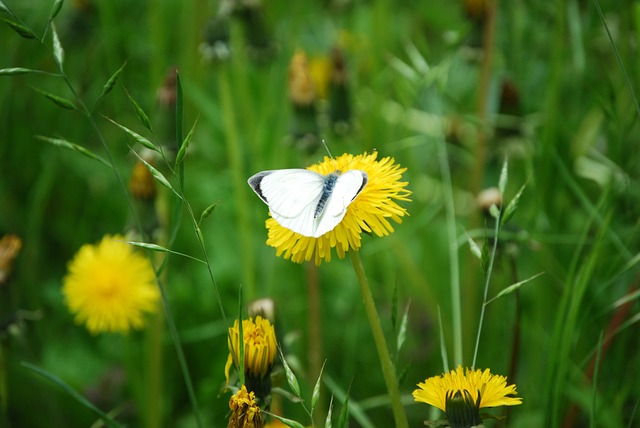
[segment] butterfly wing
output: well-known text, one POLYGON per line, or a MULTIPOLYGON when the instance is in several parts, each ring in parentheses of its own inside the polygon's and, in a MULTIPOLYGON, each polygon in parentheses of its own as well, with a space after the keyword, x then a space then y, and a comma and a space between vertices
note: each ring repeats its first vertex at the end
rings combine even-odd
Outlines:
POLYGON ((264 171, 253 176, 248 180, 249 184, 262 200, 268 205, 272 217, 281 225, 305 236, 312 236, 314 228, 314 211, 323 191, 324 177, 320 174, 306 169, 284 169, 278 170, 264 171))
POLYGON ((315 221, 315 226, 314 237, 319 237, 336 227, 342 220, 346 214, 348 207, 366 185, 368 181, 368 176, 364 171, 356 170, 350 170, 340 174, 322 212, 315 221))
POLYGON ((337 226, 344 217, 348 206, 364 187, 369 179, 365 172, 357 170, 351 170, 339 175, 333 188, 328 195, 324 195, 326 177, 313 171, 302 169, 265 170, 249 178, 248 182, 255 192, 269 207, 271 215, 280 225, 304 236, 318 238, 337 226), (316 216, 316 209, 322 197, 326 198, 325 205, 320 214, 316 216))

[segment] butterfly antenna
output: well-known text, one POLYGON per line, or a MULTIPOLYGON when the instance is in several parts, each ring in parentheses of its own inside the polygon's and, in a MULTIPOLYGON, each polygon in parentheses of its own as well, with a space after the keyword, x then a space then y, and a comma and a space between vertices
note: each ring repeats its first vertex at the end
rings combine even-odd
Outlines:
POLYGON ((331 159, 334 159, 327 145, 325 140, 323 139, 321 139, 321 142, 322 144, 325 148, 328 154, 331 159))

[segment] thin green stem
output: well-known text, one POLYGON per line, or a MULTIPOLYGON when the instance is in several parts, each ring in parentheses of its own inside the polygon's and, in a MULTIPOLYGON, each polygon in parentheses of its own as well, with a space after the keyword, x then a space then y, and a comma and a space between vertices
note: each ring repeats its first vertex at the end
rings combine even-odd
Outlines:
POLYGON ((361 259, 357 251, 350 251, 350 256, 360 288, 365 309, 372 332, 380 361, 381 367, 389 395, 396 428, 408 428, 408 421, 401 400, 398 382, 396 377, 395 368, 385 339, 380 320, 361 259))
POLYGON ((463 345, 462 322, 461 294, 457 237, 456 230, 455 209, 451 176, 449 167, 446 143, 443 138, 438 138, 438 152, 445 204, 449 256, 450 282, 452 305, 452 319, 454 343, 454 367, 463 363, 463 345))
POLYGON ((494 238, 493 245, 485 280, 485 284, 483 298, 483 303, 481 309, 475 345, 474 354, 472 362, 472 368, 475 368, 479 346, 481 334, 487 302, 488 290, 493 268, 498 242, 498 238, 500 229, 501 217, 502 212, 500 210, 496 210, 496 214, 494 232, 494 238))

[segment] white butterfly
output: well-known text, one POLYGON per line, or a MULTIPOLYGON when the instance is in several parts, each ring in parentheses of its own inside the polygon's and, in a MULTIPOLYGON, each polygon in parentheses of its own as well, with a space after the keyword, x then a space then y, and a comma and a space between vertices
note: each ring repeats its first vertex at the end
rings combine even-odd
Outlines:
POLYGON ((368 183, 368 176, 366 172, 359 170, 350 170, 343 173, 339 171, 324 175, 305 169, 283 169, 264 171, 256 174, 248 179, 248 183, 256 193, 269 207, 271 215, 280 225, 304 236, 317 238, 334 229, 345 216, 347 208, 368 183))

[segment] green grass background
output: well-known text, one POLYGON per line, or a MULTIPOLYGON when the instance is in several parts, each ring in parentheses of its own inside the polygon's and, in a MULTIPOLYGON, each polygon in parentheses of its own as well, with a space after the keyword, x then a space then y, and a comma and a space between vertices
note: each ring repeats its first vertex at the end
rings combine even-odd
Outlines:
MULTIPOLYGON (((310 57, 326 56, 333 45, 344 39, 355 130, 344 137, 322 130, 332 155, 376 150, 405 167, 413 202, 404 205, 410 213, 389 238, 364 237, 361 253, 389 342, 393 345, 392 315, 410 302, 407 342, 397 358, 402 390, 412 427, 432 416, 428 406, 411 402, 410 393, 418 382, 443 371, 437 312, 440 308, 449 364, 454 366, 451 292, 444 194, 454 194, 462 287, 463 365, 471 365, 484 284, 480 262, 470 253, 465 234, 483 240, 485 221, 474 202, 478 190, 497 184, 502 162, 509 158, 509 180, 505 195, 508 200, 526 183, 518 210, 502 234, 488 296, 541 271, 544 275, 488 306, 476 365, 507 376, 512 360, 517 362, 516 382, 523 404, 512 409, 504 427, 562 427, 572 405, 578 406, 578 426, 618 427, 638 424, 640 361, 637 294, 604 349, 597 344, 620 310, 617 301, 637 287, 639 133, 637 103, 593 2, 573 0, 538 2, 497 1, 493 45, 483 48, 483 26, 466 15, 463 1, 264 1, 264 18, 275 48, 273 56, 257 62, 246 49, 245 30, 235 18, 231 27, 232 58, 222 63, 204 64, 197 52, 206 20, 216 15, 217 1, 94 1, 91 14, 66 1, 55 22, 65 53, 65 71, 82 99, 91 107, 111 74, 128 62, 114 90, 97 104, 95 119, 125 180, 135 159, 129 152, 132 139, 101 116, 107 116, 149 138, 121 87, 125 87, 150 116, 159 141, 170 120, 157 106, 156 93, 169 67, 177 66, 183 86, 185 131, 200 117, 185 163, 185 195, 197 214, 214 201, 219 205, 201 227, 226 316, 236 318, 240 283, 246 302, 266 296, 275 300, 279 338, 298 365, 307 397, 316 379, 306 379, 308 310, 306 287, 307 268, 276 257, 274 249, 265 245, 267 209, 244 182, 259 170, 307 166, 322 159, 324 150, 307 155, 286 144, 292 113, 286 94, 287 65, 295 50, 304 49, 310 57), (444 186, 438 158, 438 144, 445 138, 453 186, 444 186), (504 102, 504 81, 517 88, 517 104, 504 102), (601 348, 596 381, 586 378, 587 367, 601 348), (520 351, 512 357, 514 323, 520 322, 520 351), (482 74, 483 52, 492 58, 489 74, 482 74), (485 140, 486 157, 477 156, 485 140), (396 287, 399 305, 392 304, 396 287)), ((39 311, 41 318, 2 330, 2 378, 5 389, 0 426, 89 426, 96 417, 56 386, 20 365, 24 361, 37 365, 83 393, 102 384, 103 411, 127 403, 125 415, 131 426, 140 426, 150 419, 143 405, 146 395, 140 380, 153 356, 148 355, 148 334, 90 336, 67 312, 60 290, 67 263, 81 245, 98 241, 104 234, 121 232, 128 218, 126 199, 111 170, 74 152, 39 141, 36 136, 62 137, 105 156, 95 132, 80 112, 63 110, 31 88, 72 98, 60 77, 33 74, 0 77, 0 233, 17 233, 24 242, 9 283, 0 288, 2 319, 11 320, 18 310, 39 311), (107 383, 119 377, 124 366, 130 375, 112 392, 107 383)), ((325 377, 343 391, 350 387, 351 405, 362 407, 366 420, 352 420, 350 425, 391 426, 393 418, 383 398, 385 388, 351 264, 337 258, 319 268, 325 377)), ((224 324, 208 273, 200 264, 173 256, 168 266, 166 288, 205 426, 226 426, 229 393, 222 392, 227 349, 224 324)), ((155 410, 163 426, 197 426, 170 336, 163 323, 161 406, 155 410)), ((639 2, 602 2, 603 12, 632 87, 638 88, 639 2)), ((53 58, 38 41, 23 39, 5 24, 0 26, 0 68, 20 67, 57 72, 53 58)), ((52 2, 2 0, 39 36, 45 29, 52 2)), ((200 257, 200 250, 188 217, 184 216, 173 249, 200 257)), ((299 405, 285 403, 285 416, 308 423, 299 405)), ((331 388, 323 389, 325 414, 331 388)))

